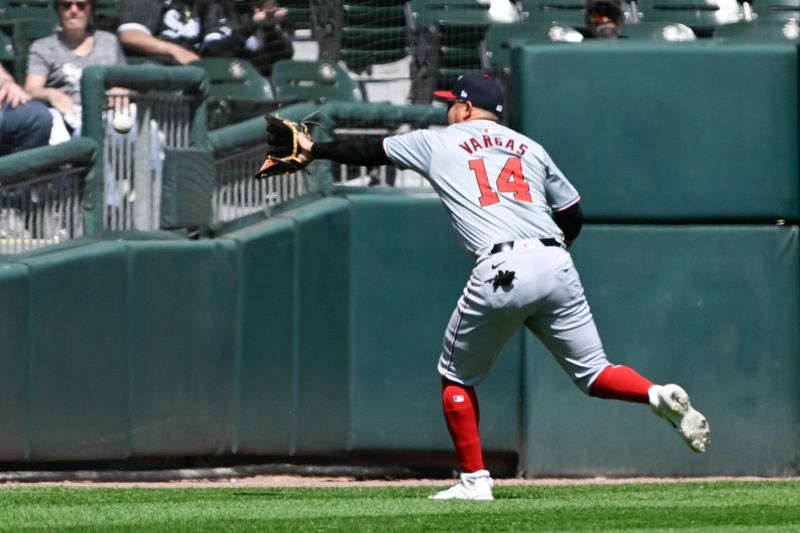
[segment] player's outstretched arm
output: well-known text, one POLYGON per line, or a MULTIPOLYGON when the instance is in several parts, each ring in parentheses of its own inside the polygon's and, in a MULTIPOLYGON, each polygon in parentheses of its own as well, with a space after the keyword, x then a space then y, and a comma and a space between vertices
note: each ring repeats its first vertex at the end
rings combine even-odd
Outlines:
POLYGON ((378 166, 392 163, 383 147, 383 138, 367 140, 349 141, 315 142, 308 140, 301 141, 301 147, 305 152, 306 148, 314 159, 326 159, 342 164, 365 166, 378 166))

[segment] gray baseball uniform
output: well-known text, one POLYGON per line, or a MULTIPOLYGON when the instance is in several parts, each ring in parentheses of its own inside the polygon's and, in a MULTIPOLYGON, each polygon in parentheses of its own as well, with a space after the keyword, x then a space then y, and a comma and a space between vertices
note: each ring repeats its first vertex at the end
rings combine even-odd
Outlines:
POLYGON ((566 209, 579 201, 579 195, 540 145, 522 134, 489 120, 472 120, 451 125, 441 130, 421 130, 384 139, 384 150, 391 161, 400 168, 415 170, 427 177, 441 198, 453 224, 464 245, 478 260, 448 325, 438 366, 440 374, 448 380, 472 387, 484 379, 492 364, 512 335, 523 324, 539 337, 578 386, 586 392, 600 371, 608 365, 581 283, 569 253, 563 245, 563 234, 552 218, 552 213, 566 209), (503 270, 512 272, 511 278, 498 283, 498 273, 503 270))

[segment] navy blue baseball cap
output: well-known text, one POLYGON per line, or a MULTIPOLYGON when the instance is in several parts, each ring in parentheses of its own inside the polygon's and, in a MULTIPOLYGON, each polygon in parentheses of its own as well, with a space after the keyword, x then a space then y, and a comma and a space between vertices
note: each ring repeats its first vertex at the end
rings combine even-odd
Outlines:
POLYGON ((479 73, 468 73, 458 77, 451 91, 435 91, 433 95, 440 98, 453 101, 470 101, 475 106, 487 110, 501 116, 503 109, 504 99, 502 90, 498 83, 485 74, 479 73))

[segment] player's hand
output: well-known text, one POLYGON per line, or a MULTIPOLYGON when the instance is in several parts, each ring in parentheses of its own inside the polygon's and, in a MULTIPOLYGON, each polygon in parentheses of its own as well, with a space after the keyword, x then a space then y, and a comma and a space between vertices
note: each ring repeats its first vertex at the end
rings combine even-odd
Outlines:
POLYGON ((301 134, 298 138, 298 145, 300 149, 298 156, 300 158, 304 161, 312 161, 312 153, 313 141, 309 137, 301 134))
POLYGON ((0 104, 9 104, 10 107, 14 108, 31 100, 31 96, 20 86, 16 82, 8 80, 0 86, 0 104))
POLYGON ((268 115, 264 117, 267 122, 267 142, 269 149, 266 159, 254 176, 255 179, 262 179, 281 174, 290 174, 296 172, 303 171, 313 159, 311 152, 312 142, 308 123, 302 122, 298 123, 287 119, 282 119, 276 116, 268 115))

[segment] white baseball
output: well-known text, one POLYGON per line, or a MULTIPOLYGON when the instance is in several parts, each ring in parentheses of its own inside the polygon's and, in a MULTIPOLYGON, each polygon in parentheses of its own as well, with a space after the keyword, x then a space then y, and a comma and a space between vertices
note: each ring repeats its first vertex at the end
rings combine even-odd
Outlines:
POLYGON ((115 131, 120 134, 127 134, 131 129, 133 125, 133 120, 129 115, 125 114, 116 114, 113 119, 112 126, 115 131))

